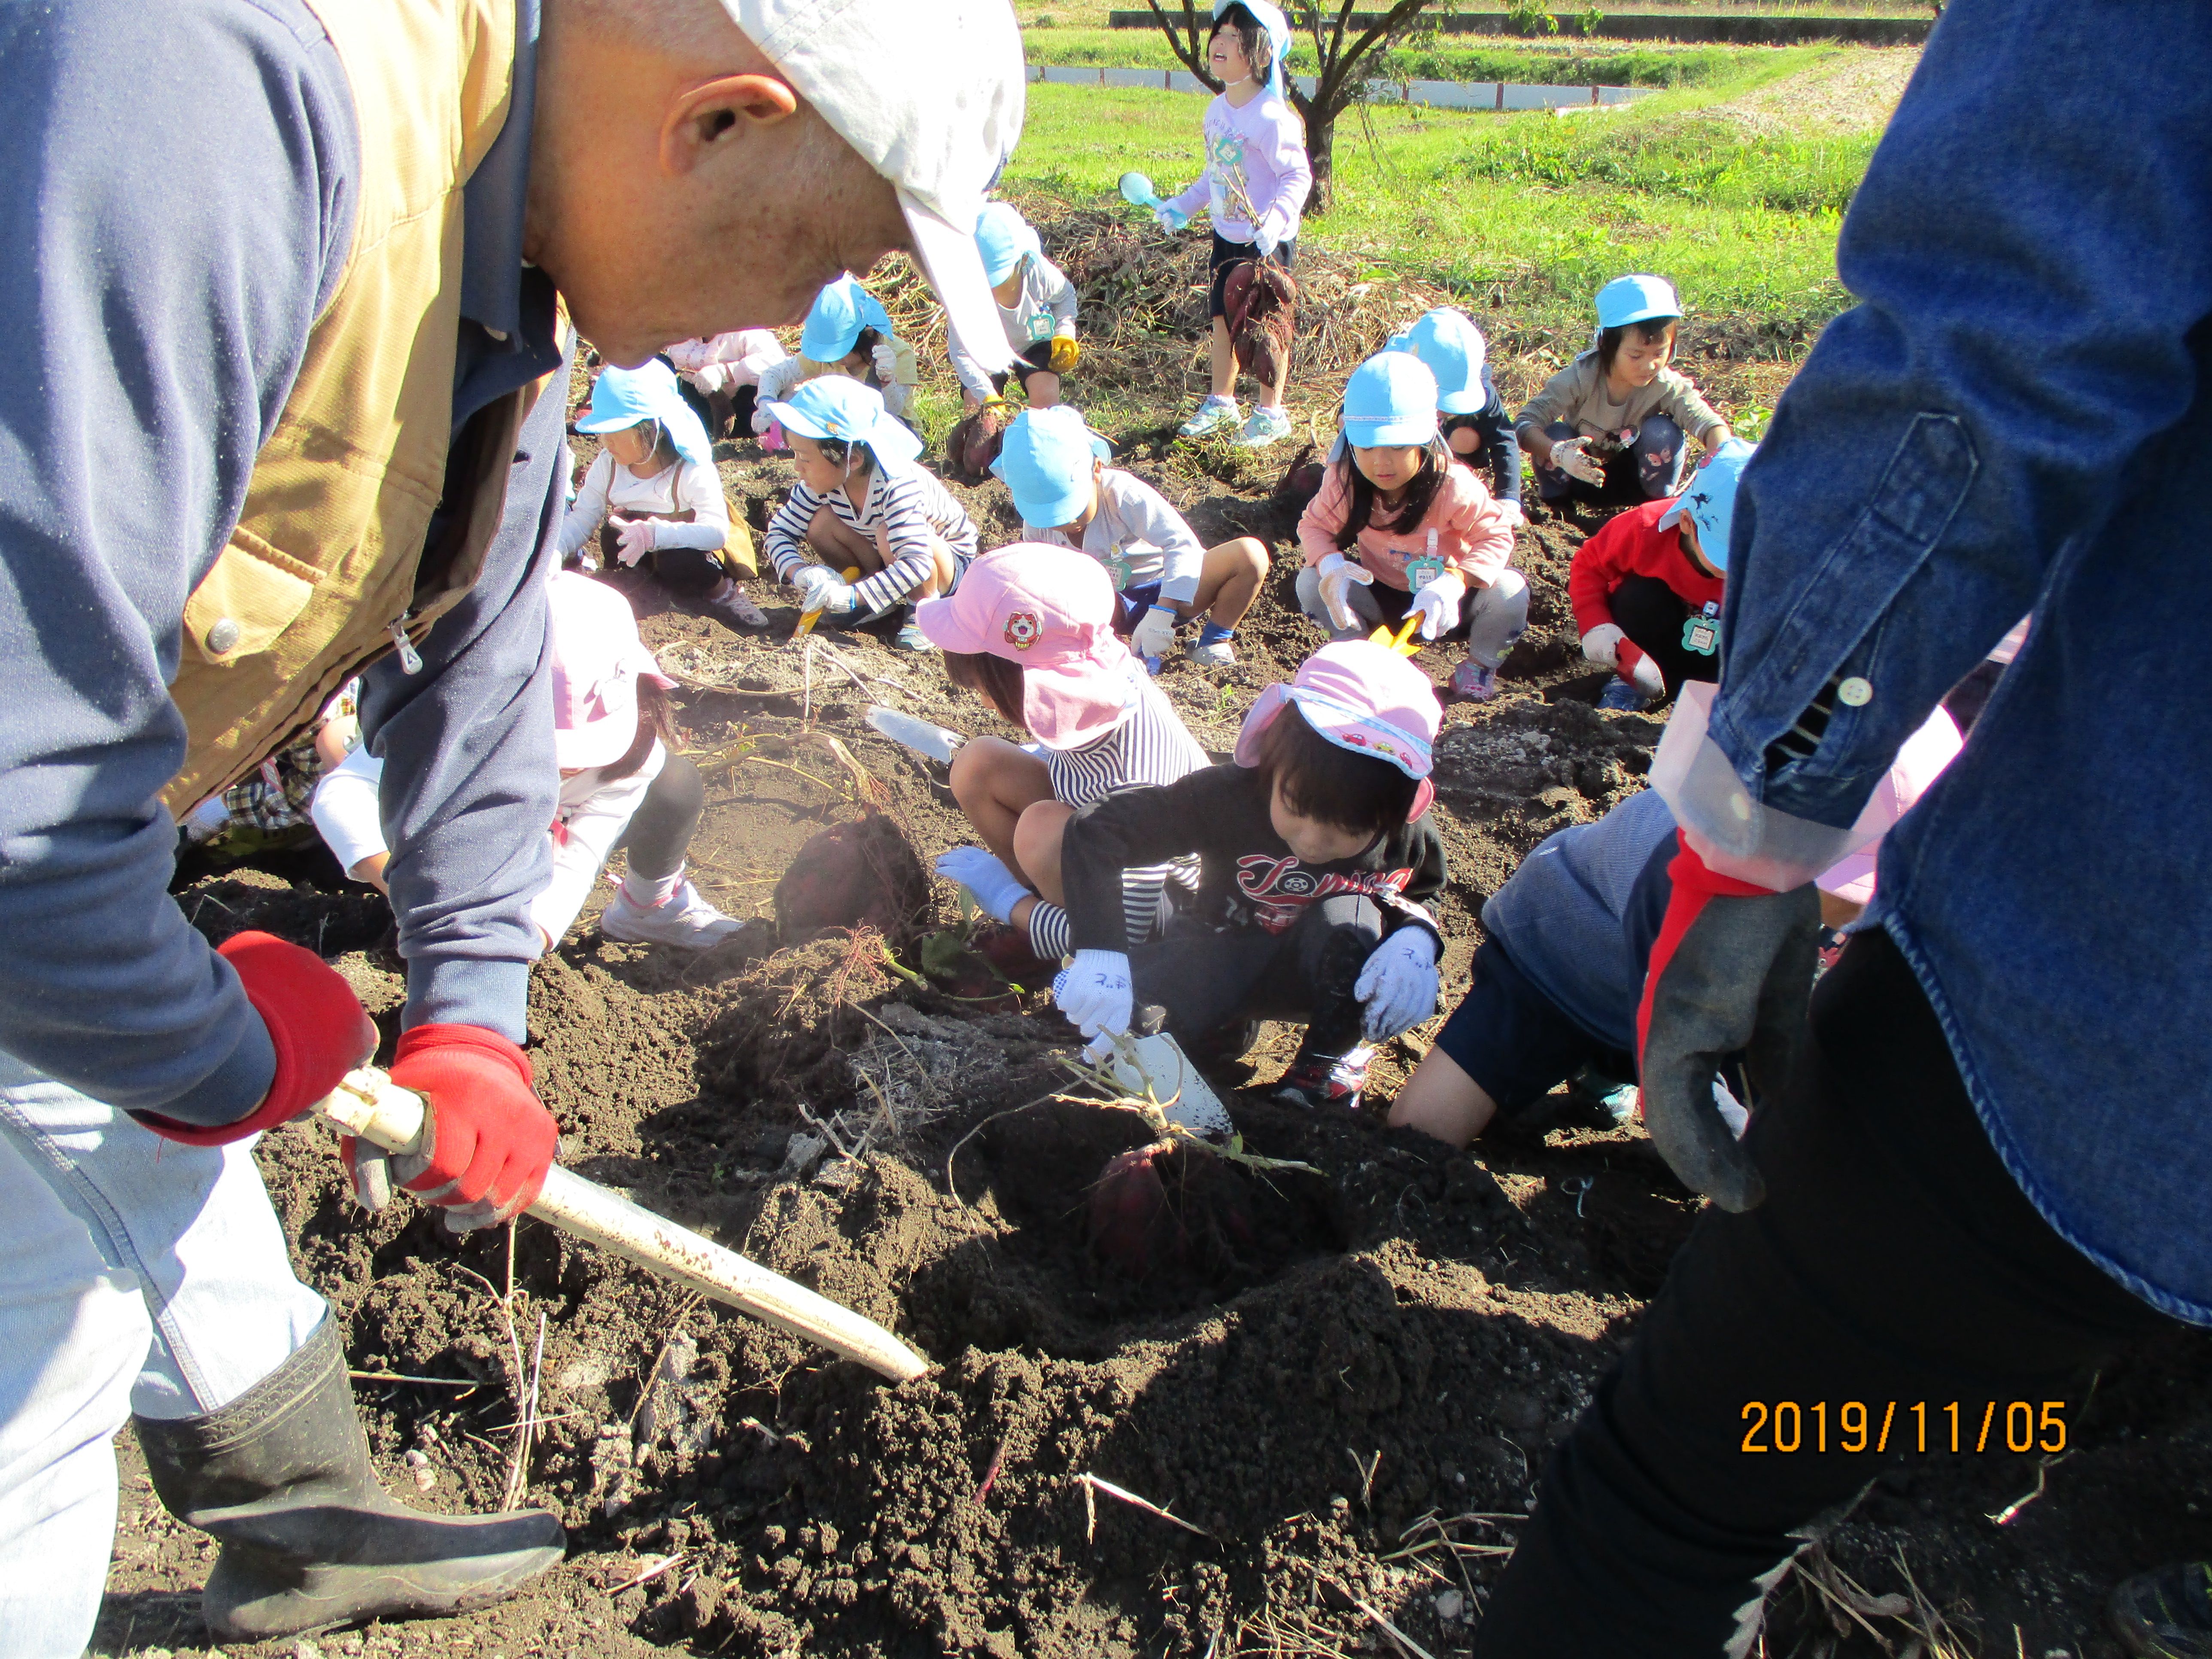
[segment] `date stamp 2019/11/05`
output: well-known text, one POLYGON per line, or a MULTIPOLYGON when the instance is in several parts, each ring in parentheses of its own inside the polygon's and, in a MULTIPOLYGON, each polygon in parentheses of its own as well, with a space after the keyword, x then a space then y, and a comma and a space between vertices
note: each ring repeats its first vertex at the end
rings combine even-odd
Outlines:
POLYGON ((1747 1428, 1740 1449, 1748 1454, 1827 1453, 1883 1454, 1896 1450, 1968 1452, 2058 1453, 2067 1449, 2066 1401, 1748 1401, 1741 1413, 1747 1428))

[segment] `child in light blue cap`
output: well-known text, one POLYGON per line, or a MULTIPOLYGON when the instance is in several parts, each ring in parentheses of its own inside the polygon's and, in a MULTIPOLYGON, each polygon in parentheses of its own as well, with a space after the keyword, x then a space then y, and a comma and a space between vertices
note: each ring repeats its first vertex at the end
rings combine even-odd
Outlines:
POLYGON ((966 412, 975 414, 989 398, 1003 393, 1010 378, 1018 377, 1030 408, 1049 408, 1060 403, 1062 377, 1074 369, 1081 356, 1077 336, 1078 295, 1066 273, 1044 256, 1036 230, 1008 203, 986 204, 976 222, 975 241, 988 281, 991 283, 1006 343, 1018 355, 1012 370, 989 370, 963 347, 957 328, 948 321, 947 349, 963 390, 966 412))
POLYGON ((1682 311, 1673 285, 1654 275, 1630 275, 1605 284, 1596 297, 1599 327, 1593 345, 1552 378, 1516 416, 1516 436, 1532 459, 1542 501, 1562 507, 1577 495, 1597 500, 1613 485, 1627 499, 1655 500, 1675 495, 1683 468, 1686 434, 1710 453, 1730 438, 1729 428, 1685 375, 1671 368, 1682 311))
POLYGON ((914 349, 896 336, 888 313, 878 299, 848 274, 823 289, 802 326, 799 356, 769 365, 761 374, 753 421, 754 431, 767 434, 774 422, 763 411, 769 403, 789 398, 799 386, 824 374, 842 374, 877 390, 892 416, 905 419, 920 376, 914 349))
POLYGON ((839 626, 864 625, 908 608, 894 643, 902 649, 925 653, 935 648, 912 623, 912 602, 951 592, 980 545, 976 527, 940 482, 917 464, 921 440, 888 411, 879 392, 842 374, 827 374, 799 386, 789 399, 764 406, 790 441, 799 481, 769 523, 765 546, 779 575, 799 592, 803 609, 839 626), (854 580, 840 573, 857 569, 854 580))
POLYGON ((739 578, 757 575, 750 535, 731 512, 701 418, 682 396, 673 371, 655 358, 635 370, 603 368, 575 429, 601 444, 566 514, 556 541, 560 554, 590 572, 605 562, 648 573, 669 592, 734 630, 766 628, 769 619, 739 586, 739 578))
POLYGON ((1105 566, 1117 592, 1121 610, 1114 628, 1154 670, 1174 647, 1178 623, 1203 612, 1206 620, 1187 653, 1194 661, 1217 667, 1234 663, 1233 629, 1255 597, 1270 566, 1265 544, 1249 536, 1205 548, 1180 514, 1152 488, 1127 471, 1109 466, 1109 449, 1073 408, 1027 410, 1006 429, 1000 458, 991 469, 1007 483, 1028 541, 1080 550, 1105 566))
POLYGON ((1419 358, 1437 379, 1441 431, 1455 458, 1479 474, 1489 473, 1494 498, 1512 514, 1521 514, 1522 473, 1521 453, 1510 414, 1497 391, 1486 360, 1486 341, 1479 326, 1462 311, 1442 307, 1423 315, 1409 330, 1389 341, 1388 349, 1408 352, 1419 358))

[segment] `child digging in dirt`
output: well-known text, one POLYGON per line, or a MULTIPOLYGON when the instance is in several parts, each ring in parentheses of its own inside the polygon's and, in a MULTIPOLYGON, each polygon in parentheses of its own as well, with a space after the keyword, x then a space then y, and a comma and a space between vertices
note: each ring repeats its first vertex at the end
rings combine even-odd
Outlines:
MULTIPOLYGON (((672 749, 676 730, 666 692, 673 687, 640 640, 629 602, 615 589, 577 572, 555 574, 549 591, 556 752, 562 776, 559 814, 550 834, 552 878, 529 907, 545 949, 550 950, 574 924, 610 854, 626 850, 629 869, 599 922, 609 939, 704 950, 738 932, 740 924, 709 903, 684 875, 684 856, 702 813, 705 786, 694 763, 672 749)), ((386 848, 378 807, 383 763, 359 748, 317 788, 313 808, 316 827, 348 874, 386 891, 386 848)))
MULTIPOLYGON (((1163 228, 1180 232, 1202 206, 1212 216, 1210 392, 1194 416, 1180 428, 1185 436, 1201 436, 1237 424, 1236 380, 1239 365, 1225 289, 1233 269, 1247 261, 1272 261, 1285 270, 1292 264, 1300 219, 1312 179, 1302 124, 1284 95, 1283 64, 1291 37, 1284 14, 1265 0, 1216 0, 1208 62, 1224 90, 1209 103, 1202 121, 1206 166, 1196 182, 1155 210, 1163 228)), ((1289 434, 1292 427, 1282 401, 1291 357, 1287 349, 1279 351, 1261 402, 1241 428, 1240 443, 1262 447, 1289 434)))
MULTIPOLYGON (((1060 836, 1076 811, 1123 791, 1172 783, 1209 764, 1173 708, 1113 631, 1118 599, 1099 565, 1062 547, 1019 544, 987 554, 971 565, 956 595, 918 606, 915 623, 945 653, 950 677, 984 696, 1004 718, 1033 737, 1042 754, 993 737, 974 738, 951 762, 951 788, 986 846, 955 848, 939 859, 935 872, 967 887, 984 912, 1017 931, 1028 952, 1000 948, 985 952, 1018 982, 1071 950, 1060 868, 1060 836)), ((1122 872, 1123 904, 1131 945, 1154 936, 1166 912, 1169 884, 1179 881, 1187 897, 1192 871, 1164 860, 1122 872)))
MULTIPOLYGON (((804 607, 841 626, 877 621, 905 602, 952 592, 979 545, 976 527, 940 482, 915 464, 922 445, 912 430, 892 416, 878 392, 842 375, 828 375, 800 386, 789 400, 763 405, 790 441, 799 481, 769 523, 767 551, 779 575, 799 591, 804 607), (857 568, 857 583, 839 573, 857 568), (809 562, 810 550, 824 562, 809 562)), ((921 653, 934 648, 909 617, 899 628, 894 642, 902 649, 921 653)))
POLYGON ((1391 339, 1385 349, 1411 353, 1420 359, 1436 378, 1440 430, 1454 458, 1480 477, 1488 471, 1494 497, 1516 528, 1526 520, 1522 507, 1522 459, 1511 418, 1496 388, 1486 360, 1486 339, 1473 320, 1456 309, 1441 307, 1425 314, 1407 331, 1391 339))
POLYGON ((876 390, 891 415, 903 420, 908 412, 920 374, 914 349, 896 336, 887 310, 856 279, 847 274, 821 290, 802 325, 799 356, 769 365, 761 372, 751 427, 757 434, 771 434, 775 422, 766 409, 770 403, 787 399, 799 386, 823 375, 843 375, 876 390))
POLYGON ((1675 495, 1683 462, 1685 434, 1693 436, 1710 454, 1732 436, 1728 428, 1686 377, 1669 367, 1682 319, 1673 286, 1658 276, 1631 274, 1607 283, 1596 296, 1599 328, 1593 345, 1552 378, 1517 415, 1516 437, 1531 459, 1543 501, 1563 506, 1579 493, 1595 500, 1613 489, 1649 500, 1675 495))
POLYGON ((681 395, 672 370, 654 360, 633 371, 608 367, 595 381, 589 407, 575 425, 579 433, 600 437, 602 445, 568 510, 557 541, 562 559, 576 558, 586 571, 599 569, 603 559, 647 571, 670 592, 733 629, 766 628, 769 619, 738 586, 738 575, 757 575, 750 535, 731 514, 703 425, 681 395), (589 544, 599 535, 597 555, 589 544))
POLYGON ((1714 681, 1718 678, 1720 612, 1737 483, 1756 446, 1731 437, 1701 465, 1681 495, 1671 501, 1654 501, 1613 518, 1576 550, 1571 568, 1568 590, 1583 649, 1589 661, 1617 671, 1600 696, 1601 708, 1638 710, 1691 680, 1714 681))
POLYGON ((1427 1019, 1436 1009, 1442 936, 1425 904, 1446 881, 1443 846, 1428 811, 1431 750, 1441 712, 1426 677, 1389 647, 1358 640, 1327 645, 1301 666, 1293 683, 1268 687, 1245 719, 1231 763, 1203 769, 1168 787, 1118 793, 1070 820, 1062 833, 1060 866, 1076 956, 1054 985, 1056 1005, 1102 1055, 1143 1005, 1163 1008, 1167 1028, 1200 1054, 1243 1053, 1258 1019, 1299 1019, 1308 1026, 1296 1058, 1276 1085, 1277 1097, 1297 1103, 1358 1108, 1373 1045, 1427 1019), (1194 854, 1200 863, 1195 896, 1169 889, 1174 911, 1157 941, 1131 949, 1123 872, 1194 854))
POLYGON ((1005 480, 1031 542, 1079 550, 1105 568, 1119 600, 1114 627, 1154 672, 1174 647, 1178 623, 1201 612, 1206 618, 1188 653, 1194 661, 1212 666, 1234 663, 1233 632, 1264 582, 1271 562, 1264 543, 1246 536, 1205 549, 1182 515, 1153 489, 1127 471, 1107 466, 1110 449, 1074 410, 1064 407, 1023 413, 1007 429, 994 471, 1005 480))
MULTIPOLYGON (((1500 1113, 1511 1115, 1531 1107, 1559 1084, 1580 1073, 1621 1120, 1634 1109, 1636 1027, 1647 963, 1673 894, 1670 865, 1677 851, 1676 822, 1655 791, 1630 796, 1596 823, 1559 830, 1539 845, 1481 909, 1484 939, 1472 963, 1473 984, 1392 1104, 1389 1119, 1462 1149, 1500 1113)), ((1961 748, 1957 726, 1940 707, 1901 750, 1861 822, 1886 829, 1909 809, 1961 748)), ((1873 896, 1877 841, 1818 877, 1823 922, 1831 928, 1849 925, 1873 896)))
POLYGON ((733 432, 750 432, 761 374, 790 356, 771 330, 754 328, 672 343, 664 353, 713 440, 718 441, 733 432))
POLYGON ((1363 637, 1379 623, 1395 628, 1411 613, 1419 612, 1421 639, 1464 638, 1468 653, 1450 677, 1453 696, 1482 701, 1495 691, 1498 667, 1528 624, 1527 581, 1510 567, 1515 521, 1471 471, 1454 459, 1439 434, 1436 380, 1419 359, 1407 352, 1385 351, 1363 363, 1350 378, 1343 402, 1342 430, 1318 493, 1302 515, 1298 532, 1304 562, 1295 586, 1300 607, 1340 641, 1363 637))
POLYGON ((1006 341, 1018 356, 1012 370, 988 371, 965 348, 948 322, 947 350, 963 391, 965 410, 973 415, 988 400, 1003 393, 1010 378, 1018 377, 1029 405, 1038 410, 1060 403, 1063 377, 1074 370, 1081 355, 1077 336, 1078 295, 1066 275, 1043 254, 1037 233, 1012 204, 994 201, 981 209, 974 235, 988 282, 991 283, 1006 341))

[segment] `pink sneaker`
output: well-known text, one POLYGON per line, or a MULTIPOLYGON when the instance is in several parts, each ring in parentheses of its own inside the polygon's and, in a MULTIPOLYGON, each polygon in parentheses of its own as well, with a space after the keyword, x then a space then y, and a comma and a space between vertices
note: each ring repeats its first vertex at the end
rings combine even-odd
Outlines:
POLYGON ((1452 696, 1467 701, 1486 701, 1495 693, 1498 682, 1498 671, 1470 658, 1462 661, 1450 676, 1449 689, 1452 696))

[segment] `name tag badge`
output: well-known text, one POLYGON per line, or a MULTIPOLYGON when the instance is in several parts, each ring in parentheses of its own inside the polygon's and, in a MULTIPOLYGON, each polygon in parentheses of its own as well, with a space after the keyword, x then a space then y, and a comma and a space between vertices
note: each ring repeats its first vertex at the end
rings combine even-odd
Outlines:
POLYGON ((1443 574, 1447 567, 1443 560, 1432 555, 1407 558, 1405 568, 1409 587, 1416 590, 1434 581, 1443 574))
POLYGON ((1716 605, 1709 601, 1699 615, 1686 620, 1681 638, 1682 648, 1695 654, 1711 656, 1717 653, 1718 633, 1716 605))

